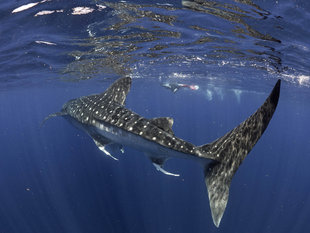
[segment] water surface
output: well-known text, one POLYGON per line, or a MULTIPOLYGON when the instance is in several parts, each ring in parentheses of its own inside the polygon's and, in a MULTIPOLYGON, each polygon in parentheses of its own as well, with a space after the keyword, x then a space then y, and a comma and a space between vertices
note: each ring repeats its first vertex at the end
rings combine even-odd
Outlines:
POLYGON ((310 31, 306 26, 310 19, 310 4, 306 1, 205 1, 72 1, 56 0, 32 2, 23 0, 16 2, 0 2, 0 133, 1 157, 0 168, 0 231, 8 233, 61 232, 217 232, 309 232, 308 218, 310 214, 309 185, 310 143, 309 131, 310 99, 309 43, 310 31), (126 102, 127 107, 148 118, 163 116, 174 117, 173 129, 176 135, 197 145, 208 143, 223 135, 244 120, 261 105, 278 79, 282 80, 281 95, 278 108, 267 130, 237 172, 232 183, 227 208, 219 229, 213 225, 201 167, 193 162, 184 160, 169 160, 165 167, 169 171, 182 174, 180 178, 166 176, 158 172, 143 154, 130 148, 125 148, 125 155, 120 154, 118 163, 104 156, 88 136, 73 127, 61 117, 49 121, 40 129, 40 122, 50 113, 59 111, 63 103, 70 99, 103 91, 116 79, 125 76, 133 77, 133 85, 126 102), (163 83, 179 83, 199 86, 198 90, 183 88, 174 93, 163 87, 163 83))

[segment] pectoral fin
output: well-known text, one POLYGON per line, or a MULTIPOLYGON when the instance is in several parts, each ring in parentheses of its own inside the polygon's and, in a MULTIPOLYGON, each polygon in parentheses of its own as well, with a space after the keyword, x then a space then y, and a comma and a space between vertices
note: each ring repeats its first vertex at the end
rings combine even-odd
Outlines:
POLYGON ((158 158, 154 156, 149 156, 149 157, 151 160, 153 164, 157 170, 158 171, 159 171, 166 175, 175 176, 180 176, 179 174, 171 173, 163 169, 164 162, 166 161, 166 158, 158 158))
POLYGON ((111 154, 107 149, 106 151, 106 146, 112 143, 111 142, 111 141, 100 135, 96 134, 90 134, 90 135, 92 138, 94 142, 99 149, 100 150, 106 155, 117 161, 118 159, 111 155, 111 154))
POLYGON ((181 176, 179 174, 171 173, 163 169, 162 166, 159 165, 155 163, 153 163, 153 164, 157 170, 161 172, 166 175, 175 176, 181 176))
POLYGON ((104 154, 108 156, 117 161, 119 160, 113 156, 112 156, 110 152, 106 150, 106 146, 108 145, 105 145, 98 141, 94 139, 93 140, 99 149, 103 152, 104 152, 104 154))

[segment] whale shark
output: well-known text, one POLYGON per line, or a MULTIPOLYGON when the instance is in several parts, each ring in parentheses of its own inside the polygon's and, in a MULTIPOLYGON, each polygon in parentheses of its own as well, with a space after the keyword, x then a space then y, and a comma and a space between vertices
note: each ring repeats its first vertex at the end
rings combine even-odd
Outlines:
POLYGON ((228 201, 230 184, 233 177, 242 162, 260 138, 266 129, 276 109, 279 99, 281 79, 277 81, 270 94, 265 101, 257 110, 257 111, 236 127, 221 137, 210 143, 198 146, 177 137, 173 132, 172 128, 174 121, 172 117, 163 117, 148 119, 141 116, 125 107, 125 103, 126 97, 131 87, 132 79, 129 77, 124 77, 116 80, 104 93, 85 96, 70 100, 64 104, 60 112, 51 114, 45 118, 43 122, 52 117, 61 116, 67 119, 74 125, 85 132, 91 137, 98 148, 105 154, 115 160, 119 160, 108 150, 107 145, 117 145, 123 153, 122 146, 129 146, 143 152, 150 160, 154 165, 156 169, 166 175, 179 176, 179 174, 175 174, 164 169, 165 161, 170 158, 181 158, 195 160, 201 165, 208 194, 212 218, 216 227, 219 227, 222 218, 228 201))

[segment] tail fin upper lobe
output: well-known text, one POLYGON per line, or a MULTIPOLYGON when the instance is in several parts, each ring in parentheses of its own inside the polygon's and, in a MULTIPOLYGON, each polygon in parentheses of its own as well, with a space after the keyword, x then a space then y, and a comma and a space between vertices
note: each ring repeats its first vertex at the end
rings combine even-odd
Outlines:
POLYGON ((205 182, 207 186, 211 211, 214 224, 218 227, 225 210, 228 200, 230 184, 233 176, 244 159, 257 142, 267 127, 274 113, 277 106, 280 92, 280 86, 281 80, 278 80, 271 93, 264 103, 256 112, 234 129, 212 143, 199 147, 202 156, 211 157, 215 159, 215 162, 205 167, 205 182))

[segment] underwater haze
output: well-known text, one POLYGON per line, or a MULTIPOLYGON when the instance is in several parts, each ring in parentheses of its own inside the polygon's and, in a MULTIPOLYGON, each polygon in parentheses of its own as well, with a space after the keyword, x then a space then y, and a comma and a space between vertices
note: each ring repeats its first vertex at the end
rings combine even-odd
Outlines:
POLYGON ((240 233, 310 232, 310 135, 310 40, 310 1, 272 0, 268 1, 240 0, 187 0, 86 1, 50 0, 0 1, 0 229, 1 233, 201 233, 211 232, 240 233), (61 110, 62 105, 70 99, 103 92, 117 79, 125 76, 132 77, 132 86, 125 103, 127 108, 146 118, 169 117, 174 119, 173 130, 176 136, 197 145, 209 143, 224 135, 255 112, 265 101, 278 79, 282 80, 279 104, 267 129, 237 171, 231 183, 229 200, 219 228, 213 224, 202 167, 194 161, 182 159, 169 159, 164 168, 170 172, 180 174, 179 177, 168 176, 156 170, 148 158, 141 152, 125 146, 123 154, 115 150, 116 161, 102 153, 87 134, 74 127, 62 117, 50 119, 41 125, 45 117, 61 110))

